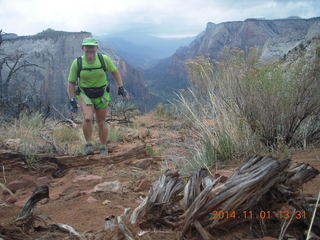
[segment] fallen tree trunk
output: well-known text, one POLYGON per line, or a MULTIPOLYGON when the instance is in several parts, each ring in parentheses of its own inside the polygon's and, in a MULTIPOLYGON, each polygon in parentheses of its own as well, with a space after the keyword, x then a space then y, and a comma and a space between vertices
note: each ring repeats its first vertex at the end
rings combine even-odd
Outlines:
MULTIPOLYGON (((248 222, 254 223, 262 220, 267 224, 277 221, 279 226, 282 220, 279 216, 280 206, 290 206, 296 210, 310 212, 311 209, 307 202, 296 201, 300 198, 304 198, 298 190, 302 185, 316 176, 320 172, 309 165, 302 163, 289 167, 291 160, 287 158, 281 159, 277 159, 270 156, 254 156, 247 161, 232 174, 225 182, 221 182, 210 175, 207 170, 203 169, 191 175, 185 187, 177 172, 174 176, 168 172, 161 176, 158 181, 154 183, 147 197, 133 212, 131 216, 131 223, 138 223, 140 227, 146 227, 160 229, 167 227, 173 227, 176 231, 180 231, 180 238, 184 239, 186 235, 191 236, 195 236, 196 231, 204 239, 212 239, 215 233, 222 229, 229 229, 233 226, 239 226, 248 222), (168 189, 176 189, 172 195, 163 202, 157 196, 169 192, 168 189), (268 219, 259 219, 259 214, 268 212, 268 219), (182 190, 180 189, 184 186, 183 196, 181 196, 182 190)), ((304 223, 306 227, 310 222, 310 218, 300 219, 295 218, 293 222, 299 222, 304 223)), ((316 222, 313 228, 313 232, 318 234, 319 222, 316 222)), ((287 229, 290 224, 288 222, 284 229, 287 229)))

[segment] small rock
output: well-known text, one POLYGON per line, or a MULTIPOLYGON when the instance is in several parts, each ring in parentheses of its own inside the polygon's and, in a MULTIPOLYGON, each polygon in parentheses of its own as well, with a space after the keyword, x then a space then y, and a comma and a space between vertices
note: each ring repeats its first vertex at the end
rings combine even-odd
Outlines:
POLYGON ((17 139, 10 139, 6 140, 4 144, 5 148, 10 149, 17 151, 20 149, 21 145, 21 139, 19 138, 15 138, 17 139))
POLYGON ((88 203, 94 203, 99 201, 91 196, 89 196, 87 200, 88 203))
POLYGON ((144 159, 140 159, 132 162, 132 164, 136 167, 141 168, 139 169, 144 169, 144 170, 148 168, 151 164, 152 161, 151 158, 146 158, 144 159))
POLYGON ((64 200, 66 200, 67 201, 80 196, 84 193, 79 192, 81 191, 77 191, 75 192, 74 192, 66 196, 65 196, 64 200))
POLYGON ((103 201, 102 204, 105 205, 109 205, 107 204, 111 203, 111 201, 107 199, 103 201))
POLYGON ((62 196, 59 194, 52 194, 51 196, 50 194, 50 199, 53 200, 57 200, 62 196))
POLYGON ((80 176, 76 176, 72 181, 73 182, 75 182, 73 183, 84 181, 82 182, 94 181, 98 181, 102 179, 102 177, 101 176, 93 175, 78 175, 80 176))
POLYGON ((42 199, 40 202, 40 204, 42 204, 43 205, 48 203, 49 202, 49 198, 44 198, 46 199, 42 199))
POLYGON ((48 185, 50 181, 50 179, 46 176, 42 176, 44 177, 38 177, 36 181, 37 186, 39 187, 44 185, 48 185))
POLYGON ((26 175, 22 175, 22 176, 17 179, 19 180, 12 181, 7 184, 6 187, 13 192, 15 192, 20 189, 31 187, 37 187, 36 181, 35 181, 34 177, 26 175))
POLYGON ((116 192, 120 191, 122 186, 120 182, 118 181, 115 181, 111 182, 104 182, 99 184, 94 187, 94 192, 116 192))

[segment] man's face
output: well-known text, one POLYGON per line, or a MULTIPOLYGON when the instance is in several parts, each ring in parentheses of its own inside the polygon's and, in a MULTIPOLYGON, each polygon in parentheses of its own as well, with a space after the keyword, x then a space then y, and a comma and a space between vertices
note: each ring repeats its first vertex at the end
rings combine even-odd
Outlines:
POLYGON ((85 56, 90 57, 94 57, 97 51, 97 46, 83 46, 83 49, 85 56))

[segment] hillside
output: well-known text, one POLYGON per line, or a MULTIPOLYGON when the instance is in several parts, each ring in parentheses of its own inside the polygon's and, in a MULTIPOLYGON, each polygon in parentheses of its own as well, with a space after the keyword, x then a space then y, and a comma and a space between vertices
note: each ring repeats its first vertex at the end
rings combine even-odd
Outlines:
POLYGON ((182 88, 186 88, 189 84, 185 64, 186 60, 201 56, 207 56, 216 59, 220 51, 227 46, 238 47, 245 50, 251 47, 258 48, 262 60, 269 61, 281 57, 300 43, 307 41, 315 37, 320 36, 320 17, 308 19, 283 19, 271 20, 249 19, 244 21, 226 22, 216 24, 209 22, 205 30, 201 33, 191 42, 189 46, 179 48, 171 57, 164 59, 153 67, 145 71, 145 78, 149 83, 153 91, 164 97, 173 95, 172 92, 182 88))

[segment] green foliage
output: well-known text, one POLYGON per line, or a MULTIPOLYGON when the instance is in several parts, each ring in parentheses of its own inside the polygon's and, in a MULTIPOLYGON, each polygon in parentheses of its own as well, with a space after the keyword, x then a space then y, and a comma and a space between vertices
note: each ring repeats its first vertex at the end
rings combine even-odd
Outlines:
POLYGON ((111 104, 110 105, 110 109, 109 113, 112 120, 115 117, 119 118, 121 120, 131 121, 133 119, 139 115, 140 115, 140 111, 136 108, 134 104, 127 101, 121 101, 123 100, 115 102, 111 104))
POLYGON ((155 111, 156 115, 161 118, 172 118, 176 115, 173 114, 176 112, 175 105, 169 104, 158 103, 155 109, 155 111))
POLYGON ((60 126, 62 127, 55 128, 53 131, 53 135, 54 139, 58 142, 65 143, 77 141, 81 140, 81 138, 79 134, 79 130, 78 129, 67 126, 60 126))
POLYGON ((260 62, 256 49, 250 49, 246 52, 237 48, 224 48, 219 57, 218 61, 214 62, 210 59, 201 57, 188 62, 188 70, 192 88, 188 91, 180 92, 177 106, 179 116, 191 123, 190 130, 196 141, 190 142, 190 156, 187 160, 189 166, 204 167, 210 168, 217 162, 231 159, 247 157, 255 153, 277 150, 287 155, 291 146, 301 146, 303 142, 319 139, 320 123, 320 75, 318 70, 320 66, 319 56, 314 52, 312 58, 304 56, 305 52, 301 52, 302 56, 289 63, 276 61, 272 63, 260 62))
POLYGON ((150 156, 155 156, 157 154, 153 147, 148 145, 145 147, 146 154, 150 156))
POLYGON ((118 142, 122 140, 125 135, 125 133, 124 129, 120 128, 110 127, 108 127, 108 140, 111 142, 118 142))

